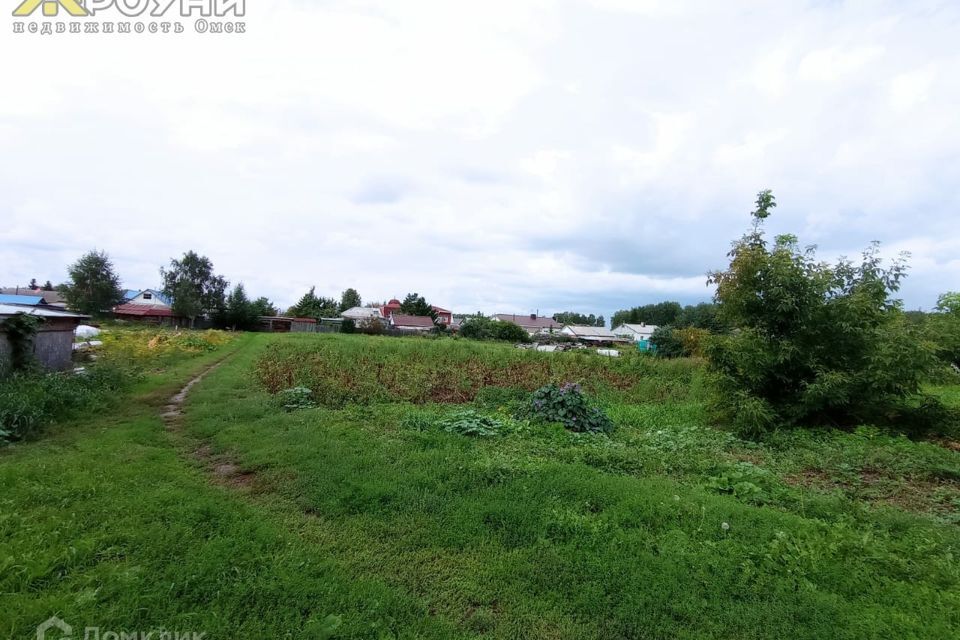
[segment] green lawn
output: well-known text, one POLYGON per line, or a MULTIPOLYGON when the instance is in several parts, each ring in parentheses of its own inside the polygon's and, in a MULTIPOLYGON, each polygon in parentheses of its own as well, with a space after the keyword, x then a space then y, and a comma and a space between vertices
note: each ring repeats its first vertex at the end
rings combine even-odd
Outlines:
POLYGON ((75 419, 52 428, 39 440, 0 451, 0 636, 32 638, 37 624, 55 614, 73 624, 117 631, 203 631, 209 639, 322 637, 334 626, 333 637, 662 638, 944 638, 960 636, 960 454, 938 444, 911 442, 866 427, 851 434, 824 430, 777 433, 758 445, 707 426, 700 370, 694 362, 660 363, 639 356, 613 361, 583 355, 520 353, 510 347, 453 341, 324 335, 251 335, 151 376, 106 415, 75 419), (511 419, 509 408, 521 392, 487 388, 491 384, 521 387, 580 378, 618 426, 612 436, 583 435, 511 419), (477 439, 444 432, 436 422, 458 408, 450 401, 463 402, 512 426, 501 436, 477 439), (226 355, 228 359, 193 388, 177 431, 166 430, 159 416, 164 400, 195 373, 226 355), (319 407, 286 412, 268 391, 300 384, 313 388, 319 407))

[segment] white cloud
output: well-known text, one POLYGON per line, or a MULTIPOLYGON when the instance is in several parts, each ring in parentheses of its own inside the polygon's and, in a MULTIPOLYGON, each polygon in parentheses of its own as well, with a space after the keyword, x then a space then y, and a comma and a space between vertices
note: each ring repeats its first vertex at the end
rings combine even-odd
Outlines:
POLYGON ((597 313, 673 296, 689 302, 709 296, 703 273, 723 263, 729 242, 743 230, 755 190, 772 187, 780 200, 770 231, 791 231, 835 254, 854 254, 873 238, 914 248, 915 268, 902 293, 909 303, 927 306, 958 277, 956 260, 943 239, 959 237, 960 132, 954 122, 960 91, 958 52, 960 8, 950 3, 804 3, 500 0, 482 3, 288 0, 248 5, 247 34, 228 36, 35 36, 7 33, 0 37, 0 56, 30 63, 7 65, 0 111, 0 284, 65 278, 65 264, 93 246, 110 252, 129 286, 156 285, 159 265, 190 248, 207 254, 227 277, 287 305, 312 283, 328 295, 352 285, 373 300, 417 290, 444 306, 467 310, 553 311, 570 306, 597 313))

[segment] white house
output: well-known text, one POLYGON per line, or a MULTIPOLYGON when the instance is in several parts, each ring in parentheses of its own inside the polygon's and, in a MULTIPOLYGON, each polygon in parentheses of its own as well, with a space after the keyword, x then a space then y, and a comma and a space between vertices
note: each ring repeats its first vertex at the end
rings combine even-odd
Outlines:
POLYGON ((648 341, 658 326, 654 325, 647 325, 642 323, 640 324, 621 324, 613 329, 613 333, 619 337, 632 340, 638 343, 648 341))

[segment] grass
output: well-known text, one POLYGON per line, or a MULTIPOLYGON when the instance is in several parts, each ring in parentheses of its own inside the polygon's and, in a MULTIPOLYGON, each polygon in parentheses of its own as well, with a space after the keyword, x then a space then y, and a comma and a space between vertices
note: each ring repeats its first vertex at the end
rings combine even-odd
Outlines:
POLYGON ((209 637, 319 637, 328 615, 339 617, 334 637, 379 638, 789 638, 956 637, 960 632, 960 531, 957 524, 958 453, 935 443, 914 442, 864 427, 853 433, 820 430, 777 433, 761 443, 745 442, 707 425, 696 364, 626 358, 619 362, 569 354, 534 354, 462 341, 256 334, 176 364, 142 381, 132 400, 105 417, 79 419, 58 426, 43 440, 0 451, 0 634, 25 638, 50 615, 108 630, 204 630, 209 637), (529 383, 514 373, 521 370, 541 381, 583 380, 618 427, 611 436, 579 434, 513 417, 512 407, 529 383), (158 417, 160 404, 195 371, 229 353, 230 359, 193 388, 180 432, 166 432, 158 417), (336 386, 330 360, 339 363, 348 395, 317 395, 319 407, 287 411, 268 388, 336 386), (465 415, 502 425, 484 438, 452 433, 443 426, 465 415), (238 486, 216 476, 212 461, 231 461, 250 481, 238 486), (438 379, 444 369, 457 384, 438 379))

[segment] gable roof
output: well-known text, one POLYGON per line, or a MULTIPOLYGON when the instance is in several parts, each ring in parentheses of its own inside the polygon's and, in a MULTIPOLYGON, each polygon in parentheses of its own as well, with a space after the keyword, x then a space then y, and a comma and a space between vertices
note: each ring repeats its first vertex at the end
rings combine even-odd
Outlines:
POLYGON ((631 332, 645 335, 650 334, 658 328, 658 325, 632 324, 624 323, 617 326, 614 330, 615 332, 623 328, 631 332))
POLYGON ((394 326, 401 327, 432 328, 435 326, 432 318, 428 316, 414 316, 394 313, 391 317, 391 321, 394 326))
POLYGON ((537 329, 554 328, 558 329, 563 325, 551 318, 537 316, 536 318, 531 318, 529 314, 495 314, 494 316, 497 320, 514 323, 526 329, 536 328, 537 329))

